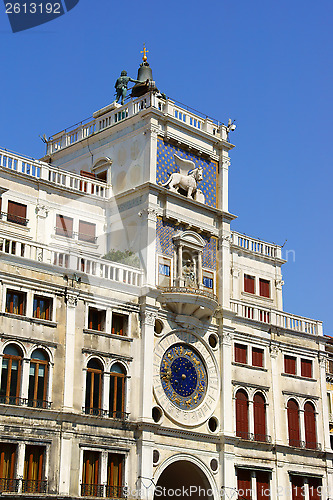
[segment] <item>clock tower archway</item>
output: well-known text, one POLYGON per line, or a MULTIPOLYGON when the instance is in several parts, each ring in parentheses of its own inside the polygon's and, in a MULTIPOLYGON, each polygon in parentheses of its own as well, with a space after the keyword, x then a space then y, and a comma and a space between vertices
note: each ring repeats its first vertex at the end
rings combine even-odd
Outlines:
POLYGON ((155 491, 154 500, 167 500, 173 498, 173 500, 176 498, 180 500, 184 498, 195 500, 214 500, 214 492, 211 484, 204 471, 192 461, 181 459, 168 465, 161 474, 157 482, 155 491))

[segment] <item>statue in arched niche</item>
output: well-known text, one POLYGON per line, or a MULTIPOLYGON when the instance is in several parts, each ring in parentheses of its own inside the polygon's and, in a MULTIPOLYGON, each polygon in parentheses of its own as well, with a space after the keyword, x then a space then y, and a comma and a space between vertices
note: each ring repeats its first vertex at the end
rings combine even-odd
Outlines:
POLYGON ((196 285, 196 273, 195 266, 193 260, 189 259, 185 259, 185 261, 183 261, 182 276, 184 280, 185 286, 191 287, 195 287, 196 285))

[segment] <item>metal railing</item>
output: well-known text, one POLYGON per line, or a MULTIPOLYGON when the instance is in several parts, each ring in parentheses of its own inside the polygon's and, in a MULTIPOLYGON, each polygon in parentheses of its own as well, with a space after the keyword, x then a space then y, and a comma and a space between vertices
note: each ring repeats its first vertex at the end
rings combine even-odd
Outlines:
POLYGON ((270 435, 254 433, 252 433, 244 431, 238 431, 235 436, 245 440, 254 441, 264 443, 272 443, 272 439, 270 435))
POLYGON ((116 499, 123 499, 127 498, 127 488, 122 486, 116 486, 110 485, 100 484, 83 483, 81 486, 81 496, 87 496, 109 498, 116 499))
POLYGON ((108 417, 113 419, 124 420, 128 420, 129 414, 130 413, 120 411, 116 411, 99 408, 83 407, 82 410, 84 414, 102 417, 108 417))
POLYGON ((10 222, 24 226, 27 226, 29 219, 13 214, 11 214, 7 212, 0 212, 1 216, 1 219, 4 219, 8 221, 6 222, 10 222))
POLYGON ((281 246, 263 241, 240 233, 233 231, 232 234, 232 245, 262 256, 273 258, 281 258, 281 246))
POLYGON ((22 479, 22 492, 25 493, 46 493, 47 491, 47 481, 45 480, 40 480, 22 479))
POLYGON ((18 492, 19 488, 19 484, 20 480, 18 479, 0 478, 0 493, 5 492, 18 492))
POLYGON ((0 396, 0 404, 3 404, 17 406, 26 406, 36 408, 50 409, 52 404, 50 401, 38 400, 31 399, 27 398, 23 398, 14 396, 0 396))

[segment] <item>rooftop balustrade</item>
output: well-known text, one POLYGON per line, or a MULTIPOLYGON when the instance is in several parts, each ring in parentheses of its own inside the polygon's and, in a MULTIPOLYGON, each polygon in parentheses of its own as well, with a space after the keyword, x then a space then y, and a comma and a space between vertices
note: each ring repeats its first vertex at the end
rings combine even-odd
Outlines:
MULTIPOLYGON (((82 194, 83 193, 105 199, 108 199, 111 195, 111 188, 103 181, 96 179, 90 178, 52 166, 42 161, 31 159, 0 149, 0 167, 13 171, 20 175, 45 181, 59 188, 82 194)), ((16 222, 23 224, 24 221, 20 222, 18 217, 16 222)), ((2 213, 3 218, 8 214, 2 213)))
POLYGON ((277 258, 281 259, 281 246, 271 243, 265 242, 261 240, 233 231, 232 234, 232 245, 240 248, 249 252, 260 255, 264 257, 277 258))
POLYGON ((280 328, 306 334, 317 335, 323 335, 322 324, 323 322, 295 315, 271 308, 255 305, 238 300, 232 300, 230 302, 232 311, 238 316, 250 320, 271 325, 280 328))
POLYGON ((137 99, 131 99, 122 106, 108 110, 109 107, 94 113, 93 117, 85 120, 52 136, 47 142, 47 154, 51 155, 86 138, 113 126, 126 119, 136 115, 142 111, 149 108, 154 108, 164 113, 163 114, 183 123, 190 127, 207 133, 223 140, 227 140, 227 134, 226 127, 218 121, 208 117, 183 105, 180 105, 169 99, 166 100, 151 92, 137 99))

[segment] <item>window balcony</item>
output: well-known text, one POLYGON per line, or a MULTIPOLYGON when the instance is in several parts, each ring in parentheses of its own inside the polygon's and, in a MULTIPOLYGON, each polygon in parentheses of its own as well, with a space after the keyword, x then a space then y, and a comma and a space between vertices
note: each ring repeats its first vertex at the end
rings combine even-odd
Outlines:
POLYGON ((238 437, 245 440, 254 441, 262 443, 272 443, 272 439, 270 435, 254 433, 251 433, 243 431, 239 431, 237 434, 237 438, 238 437))
POLYGON ((29 219, 16 215, 5 212, 0 212, 2 221, 3 220, 7 220, 7 222, 10 222, 21 225, 22 226, 27 226, 29 219))
POLYGON ((127 499, 127 488, 122 486, 117 486, 101 484, 81 484, 81 496, 86 496, 103 498, 122 499, 127 499))
POLYGON ((0 478, 0 494, 3 492, 18 492, 19 488, 19 484, 20 480, 18 479, 0 478))
POLYGON ((96 416, 101 417, 108 417, 110 418, 125 421, 123 420, 128 420, 129 414, 130 413, 119 411, 110 411, 106 409, 98 408, 83 407, 82 410, 84 414, 96 416))
POLYGON ((160 287, 160 293, 158 300, 168 308, 173 313, 177 314, 176 322, 185 325, 196 324, 200 326, 201 321, 209 321, 211 317, 215 312, 218 306, 218 298, 214 293, 208 290, 200 288, 193 288, 182 286, 174 286, 170 287, 160 287))
POLYGON ((36 408, 47 409, 51 409, 52 402, 43 400, 37 400, 12 396, 0 396, 0 404, 3 404, 17 406, 26 406, 36 408))
POLYGON ((47 481, 45 480, 40 480, 22 479, 22 493, 46 493, 47 491, 47 481))

